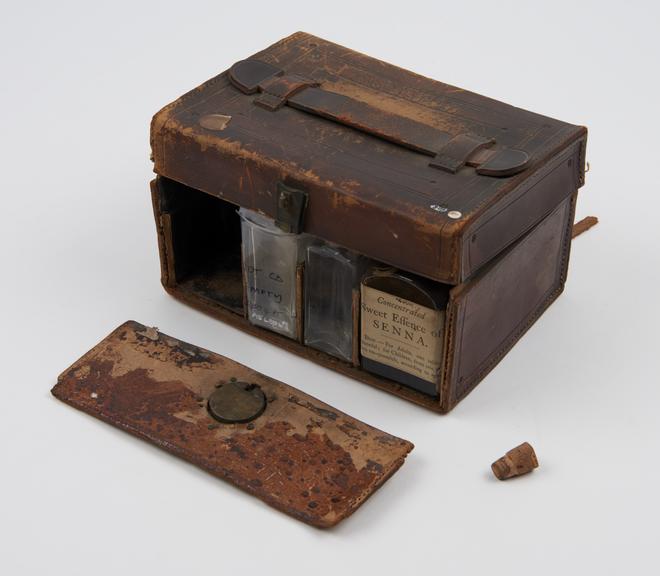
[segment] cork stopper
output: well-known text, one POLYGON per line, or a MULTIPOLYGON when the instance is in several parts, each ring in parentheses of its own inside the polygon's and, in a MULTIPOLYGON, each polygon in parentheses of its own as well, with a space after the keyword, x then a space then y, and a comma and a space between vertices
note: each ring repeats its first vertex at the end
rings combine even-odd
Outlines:
POLYGON ((502 457, 493 463, 491 467, 494 474, 499 480, 504 480, 513 477, 522 475, 530 472, 539 465, 534 449, 529 443, 525 442, 509 451, 502 457))

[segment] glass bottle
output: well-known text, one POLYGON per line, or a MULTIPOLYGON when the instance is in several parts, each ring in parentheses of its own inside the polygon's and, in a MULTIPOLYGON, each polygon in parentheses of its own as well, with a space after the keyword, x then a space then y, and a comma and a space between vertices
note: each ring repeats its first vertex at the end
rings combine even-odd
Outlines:
POLYGON ((366 258, 332 244, 319 242, 319 244, 309 245, 306 250, 305 267, 305 315, 304 344, 349 362, 353 359, 353 291, 358 288, 359 279, 364 269, 366 258))
POLYGON ((298 263, 304 258, 304 245, 307 235, 287 233, 278 228, 272 219, 251 210, 240 208, 239 213, 241 220, 243 265, 247 296, 247 316, 252 324, 263 327, 292 338, 297 338, 296 307, 296 271, 298 263))
POLYGON ((448 299, 449 286, 390 268, 377 268, 369 272, 361 281, 361 365, 365 370, 385 377, 430 395, 438 395, 443 362, 443 343, 445 312, 448 299))

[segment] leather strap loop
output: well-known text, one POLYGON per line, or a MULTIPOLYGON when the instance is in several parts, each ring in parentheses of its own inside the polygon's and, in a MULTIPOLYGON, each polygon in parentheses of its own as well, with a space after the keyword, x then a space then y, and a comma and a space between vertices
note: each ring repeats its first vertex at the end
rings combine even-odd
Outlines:
POLYGON ((493 145, 496 141, 491 138, 485 138, 469 134, 461 134, 454 137, 442 147, 438 153, 428 165, 439 168, 455 174, 458 169, 465 165, 472 154, 479 150, 493 145))
POLYGON ((285 104, 289 98, 307 87, 319 86, 317 82, 305 78, 297 75, 285 75, 272 77, 259 84, 262 95, 256 98, 254 103, 270 110, 275 110, 285 104))

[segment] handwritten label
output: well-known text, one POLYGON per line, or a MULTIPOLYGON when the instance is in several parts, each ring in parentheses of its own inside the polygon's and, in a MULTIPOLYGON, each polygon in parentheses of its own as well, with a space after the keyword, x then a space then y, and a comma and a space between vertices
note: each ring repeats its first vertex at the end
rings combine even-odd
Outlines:
POLYGON ((430 309, 402 298, 362 285, 361 290, 361 353, 364 357, 403 371, 432 383, 438 383, 442 366, 442 355, 444 320, 444 311, 430 309))
POLYGON ((266 326, 276 331, 294 335, 295 330, 295 286, 293 277, 289 282, 285 282, 281 271, 274 271, 254 266, 246 266, 246 275, 250 318, 253 323, 266 326))

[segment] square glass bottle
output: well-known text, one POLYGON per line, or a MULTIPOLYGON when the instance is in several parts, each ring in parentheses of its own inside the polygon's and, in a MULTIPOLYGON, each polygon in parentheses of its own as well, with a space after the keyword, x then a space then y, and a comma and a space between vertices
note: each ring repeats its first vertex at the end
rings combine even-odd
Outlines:
POLYGON ((328 243, 324 243, 310 244, 306 249, 305 268, 305 292, 304 341, 306 345, 327 353, 333 356, 349 362, 353 360, 353 335, 354 331, 353 292, 358 289, 361 275, 364 270, 367 259, 352 252, 328 243))
POLYGON ((240 208, 238 212, 241 219, 243 268, 247 295, 247 317, 252 324, 266 328, 294 339, 298 337, 296 320, 297 284, 296 278, 297 266, 304 258, 304 246, 308 238, 306 235, 283 232, 272 219, 251 210, 240 208))

